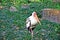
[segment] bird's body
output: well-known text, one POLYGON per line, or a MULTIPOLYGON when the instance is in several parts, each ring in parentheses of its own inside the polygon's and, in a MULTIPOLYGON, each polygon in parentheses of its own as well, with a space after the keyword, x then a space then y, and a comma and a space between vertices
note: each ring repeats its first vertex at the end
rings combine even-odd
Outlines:
POLYGON ((27 18, 26 22, 26 26, 29 31, 33 34, 33 29, 37 26, 34 26, 38 23, 40 23, 40 22, 36 13, 37 12, 33 12, 32 15, 27 18))
POLYGON ((37 21, 38 22, 35 18, 34 16, 30 16, 29 18, 31 21, 31 25, 36 25, 37 21))

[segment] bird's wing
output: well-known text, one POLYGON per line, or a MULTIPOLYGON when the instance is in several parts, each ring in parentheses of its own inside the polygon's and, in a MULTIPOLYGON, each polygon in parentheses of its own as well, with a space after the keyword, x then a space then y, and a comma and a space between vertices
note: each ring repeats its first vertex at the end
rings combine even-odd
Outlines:
POLYGON ((27 18, 26 21, 26 26, 27 28, 31 26, 31 22, 29 18, 27 18))

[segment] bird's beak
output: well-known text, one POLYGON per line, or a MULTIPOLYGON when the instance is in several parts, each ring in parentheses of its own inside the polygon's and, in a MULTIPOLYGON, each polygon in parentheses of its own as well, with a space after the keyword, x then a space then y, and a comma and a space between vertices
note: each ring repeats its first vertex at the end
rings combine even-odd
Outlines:
POLYGON ((41 26, 41 23, 40 18, 38 21, 41 26))
POLYGON ((40 26, 41 24, 41 22, 39 21, 40 26))

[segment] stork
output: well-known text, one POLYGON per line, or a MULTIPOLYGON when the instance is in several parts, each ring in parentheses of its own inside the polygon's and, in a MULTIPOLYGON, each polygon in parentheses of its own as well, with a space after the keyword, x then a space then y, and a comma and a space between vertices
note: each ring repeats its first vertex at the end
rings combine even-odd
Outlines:
POLYGON ((40 22, 36 12, 33 12, 31 16, 29 16, 26 20, 26 27, 33 37, 33 31, 35 28, 37 23, 38 25, 38 22, 41 26, 41 22, 40 22))

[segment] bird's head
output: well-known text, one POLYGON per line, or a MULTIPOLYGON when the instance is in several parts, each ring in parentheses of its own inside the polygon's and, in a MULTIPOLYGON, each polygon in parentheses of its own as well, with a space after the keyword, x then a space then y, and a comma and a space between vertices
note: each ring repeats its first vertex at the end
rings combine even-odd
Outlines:
POLYGON ((32 14, 33 17, 41 24, 38 17, 36 12, 34 11, 32 14))
POLYGON ((32 13, 32 17, 33 15, 34 17, 38 15, 37 14, 35 11, 32 13))

